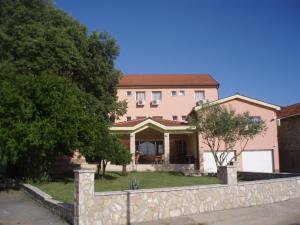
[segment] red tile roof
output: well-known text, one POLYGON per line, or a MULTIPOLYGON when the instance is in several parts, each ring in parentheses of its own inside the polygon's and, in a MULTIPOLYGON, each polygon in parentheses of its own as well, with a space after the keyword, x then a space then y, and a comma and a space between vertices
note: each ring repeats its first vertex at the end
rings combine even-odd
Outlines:
POLYGON ((175 126, 188 125, 188 123, 186 122, 176 121, 163 119, 155 118, 150 118, 150 117, 148 118, 139 119, 128 121, 115 123, 114 122, 113 127, 132 127, 148 119, 150 119, 163 125, 168 126, 175 126))
POLYGON ((282 108, 277 114, 278 118, 290 117, 295 115, 300 114, 300 102, 286 107, 282 107, 282 108))
POLYGON ((132 74, 130 75, 124 75, 119 82, 119 87, 142 86, 211 86, 218 87, 219 85, 217 81, 211 76, 208 74, 132 74))

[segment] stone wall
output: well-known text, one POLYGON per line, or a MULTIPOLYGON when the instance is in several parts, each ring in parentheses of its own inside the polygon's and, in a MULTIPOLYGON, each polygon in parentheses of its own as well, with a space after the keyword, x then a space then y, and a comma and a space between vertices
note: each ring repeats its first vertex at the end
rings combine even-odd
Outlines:
POLYGON ((148 221, 186 215, 190 215, 205 212, 257 205, 271 203, 300 197, 300 177, 287 178, 246 182, 241 182, 236 185, 208 185, 173 188, 147 189, 141 190, 94 193, 94 173, 88 170, 79 170, 75 172, 75 214, 74 225, 117 225, 128 224, 136 222, 148 221))
POLYGON ((53 213, 61 217, 70 223, 73 223, 73 218, 74 216, 73 211, 74 207, 73 204, 69 204, 61 202, 52 198, 53 197, 49 195, 38 188, 29 184, 20 184, 20 188, 27 193, 33 197, 33 199, 37 201, 47 208, 53 213))
POLYGON ((279 155, 280 153, 280 171, 283 172, 299 172, 300 174, 300 165, 299 161, 300 157, 300 115, 298 116, 297 116, 281 119, 281 123, 278 129, 279 155))

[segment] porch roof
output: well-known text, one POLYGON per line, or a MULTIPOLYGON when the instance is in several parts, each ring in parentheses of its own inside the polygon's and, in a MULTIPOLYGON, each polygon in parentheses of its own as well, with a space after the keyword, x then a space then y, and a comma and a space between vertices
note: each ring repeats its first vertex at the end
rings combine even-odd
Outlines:
POLYGON ((147 117, 149 118, 138 119, 129 121, 114 123, 110 128, 111 131, 138 131, 143 128, 149 128, 147 127, 157 128, 164 131, 192 131, 196 129, 190 125, 186 122, 175 121, 163 119, 155 118, 147 117))

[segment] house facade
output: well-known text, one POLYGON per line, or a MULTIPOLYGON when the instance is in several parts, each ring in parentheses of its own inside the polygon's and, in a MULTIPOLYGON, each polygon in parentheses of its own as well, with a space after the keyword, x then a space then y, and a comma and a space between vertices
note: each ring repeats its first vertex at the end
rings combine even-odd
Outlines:
MULTIPOLYGON (((239 113, 248 111, 254 117, 258 117, 266 121, 268 131, 262 135, 258 136, 247 145, 247 149, 236 158, 239 162, 240 170, 248 171, 271 172, 279 170, 279 164, 276 119, 276 113, 280 108, 277 106, 237 94, 223 99, 219 99, 218 94, 218 90, 219 84, 214 78, 207 74, 181 74, 179 75, 166 74, 162 75, 126 75, 120 81, 118 87, 118 96, 119 100, 126 100, 128 104, 127 113, 117 121, 110 129, 112 133, 116 133, 120 135, 124 144, 128 146, 133 157, 132 164, 128 167, 135 170, 154 170, 162 168, 166 168, 172 170, 196 170, 204 173, 217 172, 212 154, 208 149, 201 141, 201 137, 196 131, 194 127, 187 123, 187 117, 192 111, 197 109, 203 103, 207 101, 217 103, 234 109, 239 113)), ((229 154, 230 157, 234 157, 239 154, 240 149, 237 145, 235 150, 229 154)), ((109 169, 118 169, 111 165, 109 169)))
POLYGON ((300 165, 299 161, 300 157, 300 103, 296 104, 292 105, 282 108, 278 113, 278 117, 280 121, 278 128, 278 134, 279 148, 280 158, 281 172, 300 172, 300 165))

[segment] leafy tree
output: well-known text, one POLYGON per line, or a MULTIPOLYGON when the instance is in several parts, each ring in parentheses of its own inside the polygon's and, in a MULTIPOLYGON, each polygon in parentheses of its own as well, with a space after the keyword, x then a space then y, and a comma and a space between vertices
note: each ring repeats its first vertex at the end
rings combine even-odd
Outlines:
POLYGON ((82 154, 89 154, 93 152, 98 152, 97 146, 104 146, 109 138, 108 127, 113 119, 125 113, 126 107, 126 102, 117 102, 116 87, 121 74, 114 66, 114 61, 120 51, 115 40, 106 33, 98 32, 92 32, 88 35, 87 28, 61 10, 57 9, 50 0, 0 0, 0 7, 0 126, 0 165, 16 168, 23 175, 38 177, 47 172, 56 156, 71 153, 75 148, 79 148, 82 154))
POLYGON ((101 177, 104 178, 106 170, 106 167, 108 163, 109 162, 113 163, 117 165, 123 165, 123 174, 126 174, 126 165, 124 171, 124 165, 129 164, 131 160, 131 155, 129 151, 121 142, 118 136, 110 134, 103 134, 106 136, 102 136, 103 140, 99 140, 102 144, 96 144, 96 148, 89 152, 88 151, 86 155, 85 156, 89 162, 96 163, 97 165, 97 174, 99 178, 100 176, 101 169, 102 171, 101 177))
POLYGON ((19 75, 17 76, 10 76, 5 80, 1 75, 0 86, 0 144, 3 163, 13 165, 21 175, 30 175, 34 178, 46 173, 56 157, 65 154, 71 154, 73 149, 79 148, 83 151, 88 151, 94 148, 95 142, 100 135, 107 132, 105 125, 93 112, 89 110, 86 106, 90 100, 90 96, 82 91, 73 83, 67 79, 59 76, 51 75, 53 76, 41 75, 36 77, 32 76, 27 76, 19 75))
POLYGON ((217 104, 207 103, 202 105, 200 109, 194 112, 190 119, 191 124, 193 124, 201 135, 201 141, 208 146, 213 155, 217 167, 224 165, 227 159, 227 165, 231 162, 244 151, 249 141, 253 139, 256 135, 266 132, 266 127, 265 122, 261 120, 253 120, 248 111, 241 114, 236 113, 234 110, 217 104), (229 158, 229 153, 238 147, 239 149, 234 157, 229 158))

